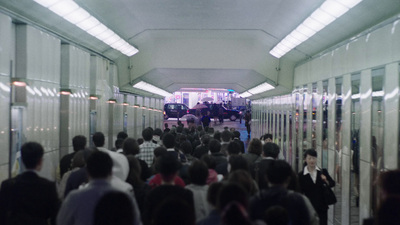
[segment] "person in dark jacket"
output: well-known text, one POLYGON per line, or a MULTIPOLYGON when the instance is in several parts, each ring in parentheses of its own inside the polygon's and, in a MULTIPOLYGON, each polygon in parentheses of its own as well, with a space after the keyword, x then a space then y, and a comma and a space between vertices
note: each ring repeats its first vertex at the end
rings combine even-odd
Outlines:
POLYGON ((43 178, 39 177, 38 172, 42 169, 44 150, 40 144, 35 142, 28 142, 23 145, 21 149, 21 154, 22 160, 27 170, 14 178, 9 179, 2 182, 0 192, 0 224, 5 224, 48 225, 48 221, 50 220, 51 224, 55 224, 55 220, 60 204, 57 193, 55 183, 43 178))
POLYGON ((331 178, 326 169, 321 169, 317 167, 317 152, 313 149, 309 149, 304 152, 304 158, 306 165, 302 171, 298 175, 301 192, 308 197, 314 208, 317 212, 320 220, 320 225, 327 225, 327 216, 328 206, 324 199, 323 191, 325 186, 330 187, 330 188, 335 186, 335 181, 331 178))

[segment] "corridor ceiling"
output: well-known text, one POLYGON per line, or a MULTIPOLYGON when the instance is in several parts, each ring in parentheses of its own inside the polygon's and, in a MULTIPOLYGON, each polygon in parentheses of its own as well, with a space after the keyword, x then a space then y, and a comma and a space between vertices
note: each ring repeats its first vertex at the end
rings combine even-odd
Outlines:
POLYGON ((119 69, 119 87, 129 86, 142 80, 173 93, 181 88, 228 88, 241 93, 266 81, 278 87, 269 93, 275 94, 291 92, 294 66, 382 22, 400 13, 400 0, 365 0, 280 59, 276 58, 269 54, 270 50, 324 2, 324 0, 76 0, 74 1, 132 45, 139 49, 139 53, 129 58, 81 30, 32 0, 0 0, 0 10, 14 18, 15 22, 27 23, 49 31, 61 37, 65 41, 87 48, 116 62, 119 69))

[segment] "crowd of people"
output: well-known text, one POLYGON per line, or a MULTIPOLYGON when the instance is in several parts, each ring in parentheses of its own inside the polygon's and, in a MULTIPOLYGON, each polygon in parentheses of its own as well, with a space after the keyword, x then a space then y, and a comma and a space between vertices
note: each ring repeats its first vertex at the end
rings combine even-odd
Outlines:
MULTIPOLYGON (((240 225, 255 224, 278 225, 327 224, 328 203, 325 199, 325 189, 335 186, 335 182, 326 170, 317 166, 317 152, 313 149, 309 149, 304 152, 304 169, 297 174, 286 161, 278 159, 280 147, 272 142, 272 134, 266 134, 259 138, 251 138, 246 150, 238 132, 227 128, 220 132, 200 126, 187 128, 181 123, 176 127, 170 129, 167 125, 164 130, 148 127, 142 131, 142 138, 137 139, 131 138, 124 132, 119 132, 114 148, 110 150, 104 147, 105 138, 103 133, 97 132, 91 138, 95 148, 87 148, 87 138, 79 135, 72 139, 74 152, 63 157, 60 161, 60 178, 56 183, 37 176, 43 165, 43 147, 37 142, 27 142, 21 147, 22 160, 26 168, 25 172, 2 183, 0 191, 0 224, 42 225, 47 224, 70 225, 173 225, 240 225)), ((382 173, 381 184, 382 189, 381 208, 374 219, 377 224, 388 224, 388 212, 398 217, 399 208, 400 170, 382 173)))

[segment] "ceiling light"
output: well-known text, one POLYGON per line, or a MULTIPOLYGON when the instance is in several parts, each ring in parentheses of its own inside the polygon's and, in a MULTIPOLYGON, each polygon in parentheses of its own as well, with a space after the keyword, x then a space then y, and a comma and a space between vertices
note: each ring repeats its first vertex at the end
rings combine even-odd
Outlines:
POLYGON ((246 91, 247 92, 244 92, 238 95, 241 97, 246 98, 252 95, 252 94, 246 91))
POLYGON ((74 1, 68 0, 61 0, 54 4, 49 7, 50 10, 62 17, 63 17, 71 13, 79 8, 79 7, 74 1))
POLYGON ((82 8, 72 0, 34 0, 34 1, 50 10, 63 18, 73 24, 74 24, 91 35, 102 41, 111 47, 125 55, 131 56, 139 52, 138 50, 120 37, 108 28, 84 9, 82 8), (128 51, 120 48, 121 46, 133 48, 128 51))
POLYGON ((123 104, 121 105, 128 106, 129 106, 129 103, 127 102, 123 102, 123 104))
POLYGON ((67 88, 61 88, 60 90, 60 94, 63 95, 71 95, 72 94, 72 90, 67 88))
POLYGON ((117 103, 117 100, 115 99, 111 98, 105 103, 113 104, 117 103))
POLYGON ((248 92, 249 92, 254 95, 257 94, 268 91, 274 89, 275 89, 275 87, 266 82, 263 83, 253 88, 248 90, 248 92))
POLYGON ((11 84, 15 86, 24 87, 28 85, 26 79, 22 78, 11 78, 11 84))
POLYGON ((90 96, 89 94, 89 99, 92 100, 98 100, 100 97, 97 95, 95 95, 91 94, 90 96))
POLYGON ((132 87, 139 89, 152 93, 167 97, 171 95, 173 95, 172 94, 166 91, 152 85, 143 81, 141 81, 137 83, 132 87))
POLYGON ((338 18, 344 14, 350 9, 355 6, 363 0, 327 0, 317 9, 297 27, 288 35, 279 42, 269 53, 275 57, 280 58, 288 52, 308 39, 338 18))

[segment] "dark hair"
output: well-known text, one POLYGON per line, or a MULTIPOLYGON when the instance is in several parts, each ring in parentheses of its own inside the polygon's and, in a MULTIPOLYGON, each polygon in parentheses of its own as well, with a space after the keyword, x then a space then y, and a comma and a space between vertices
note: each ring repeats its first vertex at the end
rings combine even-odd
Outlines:
POLYGON ((185 141, 180 144, 180 148, 184 154, 192 154, 193 150, 192 144, 188 141, 185 141))
POLYGON ((85 166, 86 162, 85 157, 85 155, 89 154, 92 152, 89 150, 85 149, 83 150, 77 151, 75 155, 73 156, 72 163, 72 168, 76 168, 77 167, 81 168, 85 166))
POLYGON ((232 132, 234 138, 236 138, 240 139, 240 132, 235 130, 235 131, 232 132))
POLYGON ((376 223, 374 224, 381 225, 396 225, 399 223, 400 219, 400 196, 398 195, 393 195, 383 200, 378 210, 376 218, 376 223))
POLYGON ((211 205, 215 207, 217 206, 218 199, 219 195, 219 193, 224 184, 223 182, 215 182, 211 183, 208 189, 207 196, 207 200, 210 204, 211 205))
POLYGON ((229 173, 228 180, 229 182, 238 184, 242 186, 247 192, 250 195, 248 196, 252 196, 257 193, 258 189, 256 186, 256 185, 249 172, 244 170, 239 169, 229 173))
POLYGON ((151 141, 153 136, 153 131, 151 129, 147 128, 145 128, 142 132, 142 136, 145 141, 151 141))
POLYGON ((199 160, 198 160, 196 161, 195 161, 190 165, 188 169, 188 173, 190 178, 191 183, 192 183, 196 185, 206 185, 206 182, 209 174, 207 165, 203 161, 199 160))
POLYGON ((140 148, 138 142, 133 138, 127 138, 123 143, 122 147, 125 155, 135 155, 139 154, 140 150, 140 148))
POLYGON ((267 135, 266 133, 263 137, 264 140, 268 139, 268 138, 272 140, 273 138, 272 134, 267 133, 267 135))
POLYGON ((229 155, 238 155, 241 151, 241 147, 239 143, 235 142, 231 142, 228 144, 227 151, 229 155))
POLYGON ((266 175, 269 183, 274 184, 284 184, 292 175, 292 169, 291 167, 286 161, 282 160, 274 160, 270 162, 267 172, 266 170, 266 175))
POLYGON ((157 169, 159 173, 163 176, 170 176, 177 172, 181 168, 181 164, 175 156, 171 154, 164 154, 160 156, 157 161, 157 169))
POLYGON ((308 155, 315 157, 317 157, 317 152, 313 149, 308 149, 304 151, 303 155, 303 159, 305 159, 307 156, 308 155))
POLYGON ((153 135, 160 136, 161 136, 163 132, 162 131, 160 128, 156 128, 153 132, 153 135))
POLYGON ((133 224, 134 220, 134 207, 131 198, 126 194, 122 192, 118 191, 111 191, 106 193, 101 197, 96 206, 94 212, 94 223, 92 224, 99 225, 129 225, 133 224))
POLYGON ((95 132, 97 133, 94 133, 92 138, 93 142, 96 147, 100 147, 104 146, 105 142, 105 138, 104 134, 100 132, 95 132))
POLYGON ((133 155, 128 155, 127 158, 129 165, 129 174, 127 180, 128 183, 138 185, 138 186, 143 184, 144 183, 141 179, 141 173, 142 169, 139 160, 133 155))
POLYGON ((263 146, 262 145, 261 141, 259 139, 255 138, 253 138, 250 142, 248 148, 248 152, 251 153, 258 155, 261 155, 263 146))
POLYGON ((232 137, 232 133, 228 130, 224 130, 223 132, 222 130, 221 137, 222 141, 227 142, 229 142, 230 141, 232 137))
POLYGON ((143 144, 144 140, 143 138, 138 138, 137 141, 139 145, 143 144))
POLYGON ((37 165, 38 165, 43 157, 44 153, 44 149, 43 149, 42 145, 36 142, 28 142, 24 144, 23 144, 21 148, 21 155, 23 163, 27 169, 35 169, 37 165))
POLYGON ((117 134, 117 139, 121 139, 125 140, 128 136, 128 134, 126 132, 122 131, 117 134))
POLYGON ((115 148, 118 149, 122 148, 122 145, 124 141, 124 139, 120 139, 120 138, 116 140, 115 143, 115 148))
POLYGON ((87 171, 90 177, 95 179, 100 178, 106 178, 110 175, 112 174, 112 170, 113 164, 111 157, 106 153, 97 150, 90 155, 87 161, 87 171))
POLYGON ((196 225, 195 218, 195 213, 193 205, 191 205, 186 201, 180 198, 167 197, 167 198, 160 202, 160 204, 155 208, 151 224, 154 225, 196 225))
POLYGON ((161 157, 160 156, 165 154, 167 153, 167 149, 165 147, 159 146, 160 147, 156 147, 154 150, 154 154, 155 158, 161 157))
POLYGON ((382 191, 386 194, 389 195, 400 195, 400 169, 395 169, 397 170, 391 170, 383 172, 380 175, 378 181, 382 191))
POLYGON ((280 150, 279 146, 277 144, 270 142, 263 144, 263 152, 265 157, 271 157, 275 159, 278 157, 280 150))
POLYGON ((162 140, 163 144, 167 149, 170 148, 174 148, 175 144, 175 138, 173 134, 169 133, 168 133, 164 135, 162 140))
POLYGON ((73 150, 76 151, 85 149, 87 141, 86 137, 82 135, 79 135, 75 136, 72 140, 73 150))
POLYGON ((214 132, 213 138, 216 140, 221 141, 221 132, 217 130, 214 132))
POLYGON ((201 161, 202 161, 206 164, 209 169, 215 169, 217 165, 216 161, 214 157, 214 156, 206 154, 205 154, 201 157, 201 161))
POLYGON ((215 153, 220 152, 221 146, 220 141, 219 141, 216 139, 212 139, 209 143, 209 149, 211 153, 215 153))
POLYGON ((238 170, 242 170, 249 171, 249 166, 247 160, 240 155, 231 155, 229 158, 229 163, 231 168, 230 172, 232 172, 238 170))
POLYGON ((248 195, 246 191, 240 185, 233 183, 228 183, 221 188, 219 195, 217 207, 221 214, 221 219, 224 224, 234 225, 238 224, 239 225, 245 225, 250 224, 246 214, 246 209, 248 205, 248 195))
POLYGON ((201 136, 201 140, 202 144, 205 144, 203 145, 208 146, 211 138, 208 134, 203 134, 205 135, 201 136))
POLYGON ((289 219, 287 210, 283 207, 278 205, 276 205, 269 207, 265 212, 263 220, 269 225, 276 225, 289 224, 289 219))

